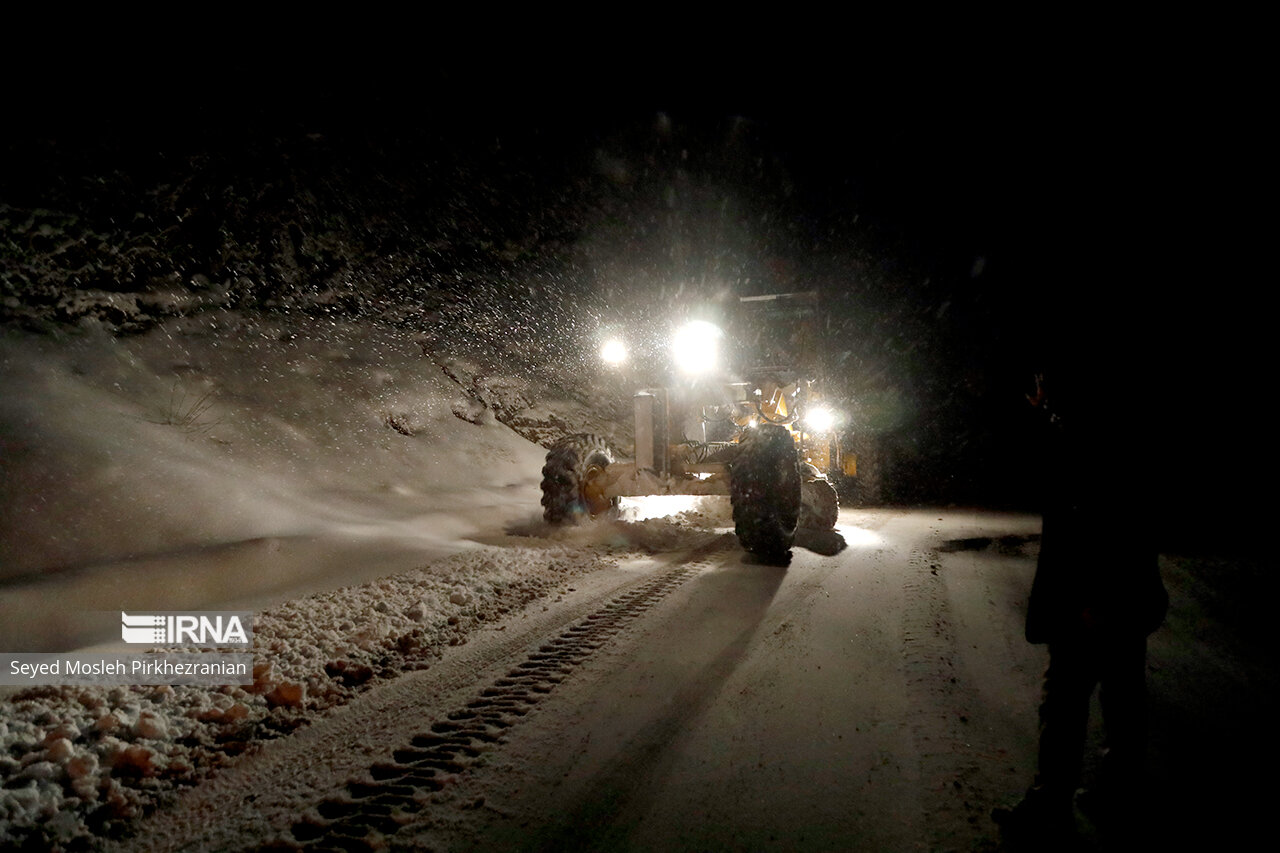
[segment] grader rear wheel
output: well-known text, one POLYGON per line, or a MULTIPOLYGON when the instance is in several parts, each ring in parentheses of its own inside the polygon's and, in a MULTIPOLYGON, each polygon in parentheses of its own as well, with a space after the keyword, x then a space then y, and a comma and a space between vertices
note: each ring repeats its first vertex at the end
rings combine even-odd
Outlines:
POLYGON ((564 437, 548 451, 541 486, 545 521, 554 524, 607 514, 618 501, 605 495, 605 471, 614 458, 604 439, 590 434, 579 434, 564 437))

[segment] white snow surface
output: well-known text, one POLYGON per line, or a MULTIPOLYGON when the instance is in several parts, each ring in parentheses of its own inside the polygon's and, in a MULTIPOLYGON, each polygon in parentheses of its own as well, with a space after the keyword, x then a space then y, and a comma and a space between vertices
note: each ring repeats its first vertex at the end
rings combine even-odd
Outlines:
POLYGON ((0 405, 0 490, 6 510, 0 522, 1 648, 57 651, 95 641, 75 619, 81 610, 258 607, 312 587, 319 575, 334 587, 467 549, 512 519, 536 515, 542 450, 481 412, 472 424, 454 413, 482 407, 434 361, 425 358, 413 336, 367 325, 314 322, 307 324, 218 313, 171 321, 145 335, 117 338, 91 328, 54 337, 8 332, 0 344, 5 393, 0 405), (58 575, 57 608, 44 605, 50 573, 58 575))
POLYGON ((143 335, 115 337, 92 325, 53 336, 7 330, 0 340, 0 484, 0 647, 13 652, 60 651, 109 643, 121 610, 254 609, 254 685, 243 687, 72 687, 9 689, 0 701, 0 847, 37 827, 50 845, 95 843, 179 786, 191 784, 262 741, 294 730, 378 682, 427 664, 478 626, 564 589, 570 579, 608 565, 621 553, 684 549, 716 536, 730 523, 723 498, 683 499, 669 505, 629 504, 619 521, 579 528, 549 529, 540 520, 538 481, 545 450, 496 421, 485 403, 453 377, 469 369, 428 359, 414 334, 354 323, 298 322, 220 312, 171 320, 143 335))

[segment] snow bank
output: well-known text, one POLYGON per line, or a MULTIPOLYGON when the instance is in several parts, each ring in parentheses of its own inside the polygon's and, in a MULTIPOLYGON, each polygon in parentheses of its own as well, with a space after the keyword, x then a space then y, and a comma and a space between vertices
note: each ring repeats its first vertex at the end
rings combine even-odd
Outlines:
POLYGON ((500 531, 503 524, 538 508, 538 481, 544 451, 496 421, 491 410, 429 358, 415 334, 366 324, 255 317, 219 311, 169 321, 143 335, 115 338, 90 323, 80 330, 42 337, 7 328, 0 342, 0 494, 0 580, 8 587, 0 607, 0 649, 55 652, 91 639, 75 635, 74 616, 83 609, 179 609, 277 601, 311 587, 309 572, 321 573, 330 587, 409 567, 476 545, 467 539, 500 531))
POLYGON ((118 338, 89 329, 79 334, 40 337, 7 331, 0 352, 6 394, 0 410, 5 439, 3 494, 8 509, 0 533, 0 563, 6 576, 121 558, 156 550, 323 529, 393 513, 397 517, 458 506, 459 494, 532 480, 542 451, 486 418, 463 424, 456 413, 471 397, 423 353, 411 335, 365 325, 267 320, 220 312, 175 320, 146 335, 118 338))

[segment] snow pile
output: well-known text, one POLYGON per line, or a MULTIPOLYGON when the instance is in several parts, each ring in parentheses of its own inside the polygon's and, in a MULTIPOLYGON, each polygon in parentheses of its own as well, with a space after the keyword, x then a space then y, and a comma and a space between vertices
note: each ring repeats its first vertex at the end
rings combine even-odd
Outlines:
MULTIPOLYGON (((703 547, 732 534, 713 527, 704 527, 677 516, 671 519, 652 519, 636 522, 617 521, 596 523, 584 528, 591 544, 607 552, 638 552, 650 554, 703 547)), ((583 537, 577 530, 570 529, 566 531, 557 530, 552 533, 553 538, 562 541, 581 541, 583 537)))
POLYGON ((639 520, 669 517, 694 527, 733 527, 732 506, 726 496, 668 495, 653 495, 645 497, 623 498, 621 517, 626 520, 639 520))
POLYGON ((733 526, 731 509, 727 496, 654 495, 640 498, 623 498, 615 519, 599 519, 588 525, 576 526, 552 526, 537 517, 509 525, 506 529, 512 535, 546 538, 559 543, 600 549, 607 552, 639 552, 649 554, 702 547, 724 537, 733 526))

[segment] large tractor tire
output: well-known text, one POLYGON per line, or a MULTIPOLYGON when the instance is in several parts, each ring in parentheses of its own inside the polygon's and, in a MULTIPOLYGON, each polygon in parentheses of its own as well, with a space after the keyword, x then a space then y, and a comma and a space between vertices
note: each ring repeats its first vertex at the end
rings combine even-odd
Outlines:
POLYGON ((793 543, 801 504, 801 477, 796 449, 789 430, 779 425, 762 424, 751 431, 741 445, 730 472, 730 493, 737 536, 744 549, 767 559, 785 558, 793 543))
POLYGON ((801 507, 798 524, 800 528, 824 531, 832 530, 837 522, 839 508, 838 497, 834 486, 825 478, 805 479, 802 485, 801 496, 801 507))
POLYGON ((604 439, 594 435, 578 434, 564 437, 548 451, 542 474, 542 504, 544 508, 544 519, 549 523, 556 524, 604 515, 610 512, 619 502, 604 495, 604 471, 615 459, 604 439))

